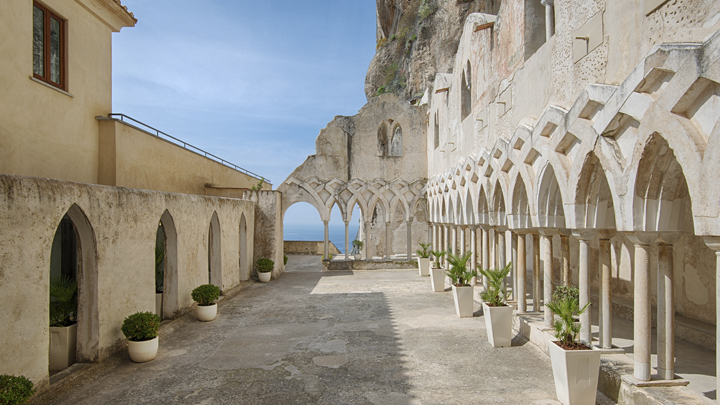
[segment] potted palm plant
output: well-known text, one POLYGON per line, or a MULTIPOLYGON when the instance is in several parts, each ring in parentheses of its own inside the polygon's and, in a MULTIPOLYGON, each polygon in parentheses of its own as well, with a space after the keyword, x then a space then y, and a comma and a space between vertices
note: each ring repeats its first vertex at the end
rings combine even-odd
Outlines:
POLYGON ((601 352, 590 348, 577 339, 582 327, 577 318, 587 309, 589 303, 580 309, 578 299, 570 294, 567 294, 547 303, 546 307, 558 316, 554 323, 557 341, 548 343, 548 349, 551 359, 556 389, 557 397, 564 405, 590 405, 595 404, 601 352))
POLYGON ((444 292, 445 288, 445 272, 442 268, 442 260, 446 254, 446 251, 430 251, 431 255, 435 258, 433 265, 430 271, 431 275, 431 282, 432 288, 434 292, 444 292))
POLYGON ((77 308, 77 283, 69 277, 62 276, 51 279, 49 290, 50 299, 49 303, 50 337, 49 369, 55 371, 63 370, 76 362, 76 348, 77 326, 76 320, 77 308))
POLYGON ((270 281, 272 277, 272 273, 274 266, 274 262, 267 258, 262 258, 257 261, 258 277, 259 281, 265 283, 270 281))
POLYGON ((427 249, 432 245, 430 244, 420 243, 422 250, 417 250, 418 258, 418 264, 419 272, 420 276, 430 276, 430 251, 427 249))
POLYGON ((357 240, 353 240, 352 244, 353 246, 353 250, 358 253, 354 253, 354 260, 361 260, 361 252, 364 245, 364 242, 356 239, 357 240))
POLYGON ((193 301, 197 302, 196 314, 199 320, 205 322, 214 320, 217 314, 217 304, 215 301, 220 297, 220 289, 216 286, 212 284, 206 284, 196 287, 191 293, 193 301))
POLYGON ((121 330, 128 340, 128 351, 132 361, 137 363, 146 362, 154 359, 158 350, 158 337, 157 335, 160 324, 160 317, 151 312, 138 312, 125 318, 121 327, 121 330))
POLYGON ((452 253, 448 253, 448 261, 450 265, 450 269, 445 274, 452 279, 452 288, 457 315, 462 318, 473 316, 473 287, 469 284, 471 279, 476 276, 476 270, 467 270, 467 262, 471 256, 471 252, 467 252, 465 255, 459 256, 452 253))
POLYGON ((487 278, 488 284, 486 289, 481 294, 483 310, 488 338, 490 343, 494 347, 507 347, 511 346, 512 334, 512 325, 513 307, 508 305, 506 302, 508 295, 505 284, 505 280, 511 269, 512 263, 509 263, 504 269, 478 269, 481 274, 487 278))

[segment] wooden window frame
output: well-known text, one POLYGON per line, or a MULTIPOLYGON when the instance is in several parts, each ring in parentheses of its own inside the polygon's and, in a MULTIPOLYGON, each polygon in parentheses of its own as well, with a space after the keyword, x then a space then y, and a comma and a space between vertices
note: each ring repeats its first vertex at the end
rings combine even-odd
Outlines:
POLYGON ((63 18, 39 2, 33 1, 33 6, 37 7, 43 11, 43 66, 44 76, 35 73, 33 67, 33 77, 54 87, 67 91, 67 67, 66 63, 67 33, 66 28, 67 20, 63 18), (51 80, 50 35, 50 25, 51 17, 60 22, 60 65, 60 84, 51 80))

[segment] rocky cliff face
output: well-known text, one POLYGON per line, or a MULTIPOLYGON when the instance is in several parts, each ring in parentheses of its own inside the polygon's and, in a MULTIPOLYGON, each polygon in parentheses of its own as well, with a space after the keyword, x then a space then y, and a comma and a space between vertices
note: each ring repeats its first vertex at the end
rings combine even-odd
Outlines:
POLYGON ((420 98, 427 87, 432 84, 436 73, 451 73, 453 65, 453 58, 456 53, 464 22, 468 14, 475 12, 497 14, 502 0, 377 0, 377 52, 371 63, 366 77, 365 92, 368 99, 384 93, 393 93, 406 101, 420 98))

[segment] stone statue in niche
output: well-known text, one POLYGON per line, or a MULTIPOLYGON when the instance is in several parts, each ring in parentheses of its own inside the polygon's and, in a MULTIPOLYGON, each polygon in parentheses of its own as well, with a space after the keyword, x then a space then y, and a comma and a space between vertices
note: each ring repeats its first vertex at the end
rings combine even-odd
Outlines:
POLYGON ((384 156, 388 156, 388 141, 387 128, 385 124, 386 123, 382 123, 378 130, 378 156, 382 157, 384 156))
POLYGON ((403 150, 402 129, 398 124, 395 128, 390 147, 390 151, 389 156, 400 157, 403 155, 403 150))

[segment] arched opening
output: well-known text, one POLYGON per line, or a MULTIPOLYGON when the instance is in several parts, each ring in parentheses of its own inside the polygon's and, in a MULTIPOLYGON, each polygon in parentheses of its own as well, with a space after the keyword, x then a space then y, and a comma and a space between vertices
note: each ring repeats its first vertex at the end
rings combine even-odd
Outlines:
POLYGON ((490 223, 489 208, 484 187, 481 187, 478 198, 478 223, 481 224, 489 225, 490 223))
POLYGON ((288 207, 284 214, 283 221, 284 254, 289 258, 285 268, 286 272, 308 271, 317 272, 322 270, 321 257, 324 253, 324 225, 318 209, 308 202, 301 201, 294 203, 288 207))
MULTIPOLYGON (((164 319, 173 319, 180 315, 178 285, 177 242, 177 233, 173 218, 166 209, 160 219, 156 239, 156 293, 161 290, 159 315, 164 319), (162 256, 158 255, 158 242, 161 242, 162 256), (161 267, 158 268, 159 259, 162 259, 161 267), (160 280, 162 289, 158 288, 160 280)), ((156 297, 156 308, 157 306, 157 295, 156 297)))
POLYGON ((354 255, 360 259, 361 259, 365 251, 366 235, 364 220, 364 213, 357 200, 349 211, 348 221, 349 223, 349 234, 350 242, 349 240, 350 255, 354 255), (357 240, 363 244, 362 248, 352 243, 357 240))
POLYGON ((472 105, 472 86, 471 69, 471 65, 469 61, 468 61, 462 75, 461 94, 461 120, 464 120, 471 113, 472 105))
POLYGON ((156 314, 162 318, 163 318, 163 294, 165 279, 165 252, 166 248, 165 233, 161 222, 160 222, 156 231, 155 248, 155 281, 156 303, 156 314))
POLYGON ((551 228, 566 228, 565 218, 562 197, 560 191, 559 185, 552 166, 548 164, 541 181, 539 189, 538 210, 540 226, 551 228))
POLYGON ((374 259, 383 259, 390 253, 387 248, 386 243, 389 228, 387 228, 386 222, 390 221, 390 217, 382 202, 379 200, 374 203, 370 220, 370 226, 368 232, 367 239, 369 243, 368 248, 368 257, 374 259))
POLYGON ((512 214, 511 215, 514 228, 523 229, 532 227, 529 212, 529 204, 525 184, 521 176, 518 175, 513 192, 512 214))
POLYGON ((434 116, 434 132, 433 130, 434 138, 434 148, 436 149, 439 147, 440 143, 440 137, 439 116, 439 112, 436 112, 434 116))
POLYGON ((398 201, 395 206, 392 218, 390 234, 391 234, 390 247, 390 255, 392 259, 393 255, 399 259, 405 258, 407 254, 407 250, 408 232, 407 234, 408 224, 405 217, 407 217, 406 208, 402 202, 398 201))
POLYGON ((601 228, 616 229, 615 216, 612 195, 605 174, 598 158, 594 153, 590 153, 586 159, 583 166, 577 188, 575 205, 577 226, 581 228, 601 228))
POLYGON ((386 123, 381 123, 379 129, 378 127, 377 142, 378 152, 378 156, 383 157, 388 156, 388 131, 386 123))
POLYGON ((250 275, 249 270, 251 266, 250 259, 248 253, 249 250, 247 236, 247 225, 245 215, 243 214, 240 219, 239 232, 239 263, 240 277, 243 281, 249 279, 250 275))
POLYGON ((389 156, 396 157, 403 157, 403 139, 402 130, 400 125, 395 125, 393 132, 392 140, 390 144, 389 156))
POLYGON ((465 208, 465 223, 469 225, 474 225, 475 221, 473 209, 474 206, 472 196, 469 189, 468 189, 466 197, 465 208))
POLYGON ((99 329, 97 267, 97 257, 94 232, 86 216, 77 205, 73 204, 59 222, 52 244, 49 267, 50 288, 49 311, 49 319, 50 329, 50 338, 49 369, 55 371, 61 370, 76 362, 98 362, 99 329))
POLYGON ((221 245, 221 232, 220 225, 217 213, 214 212, 210 222, 208 234, 208 283, 217 286, 222 292, 223 288, 222 276, 221 245))
POLYGON ((500 185, 499 180, 494 187, 495 191, 493 197, 493 207, 491 219, 491 224, 495 226, 506 226, 507 224, 506 211, 503 192, 500 185))

